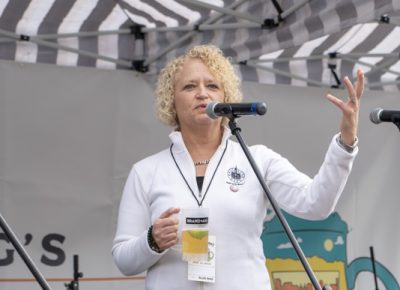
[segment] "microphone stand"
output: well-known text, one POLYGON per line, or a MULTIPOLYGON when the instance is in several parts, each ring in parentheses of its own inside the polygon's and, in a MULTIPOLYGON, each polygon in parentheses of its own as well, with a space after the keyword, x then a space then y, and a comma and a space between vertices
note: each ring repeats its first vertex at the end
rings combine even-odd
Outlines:
POLYGON ((78 255, 74 255, 73 258, 73 277, 74 277, 72 281, 69 282, 71 283, 65 283, 65 286, 67 290, 79 290, 79 279, 84 276, 82 272, 79 272, 79 257, 78 255))
POLYGON ((375 288, 377 290, 379 290, 378 285, 376 269, 375 264, 375 260, 373 248, 374 247, 370 246, 370 253, 372 265, 374 278, 375 288))
POLYGON ((312 270, 293 233, 285 218, 275 200, 271 194, 261 174, 259 169, 246 145, 242 138, 240 134, 241 128, 237 127, 235 120, 236 116, 232 113, 228 116, 229 120, 229 126, 233 135, 236 137, 243 150, 245 154, 265 193, 273 208, 275 213, 284 229, 292 245, 304 268, 315 289, 320 290, 324 289, 325 290, 331 289, 331 286, 325 286, 321 289, 316 277, 312 270))
POLYGON ((16 236, 2 215, 0 213, 0 226, 5 234, 27 266, 35 278, 42 288, 44 290, 51 290, 50 286, 49 285, 32 260, 29 256, 16 236))

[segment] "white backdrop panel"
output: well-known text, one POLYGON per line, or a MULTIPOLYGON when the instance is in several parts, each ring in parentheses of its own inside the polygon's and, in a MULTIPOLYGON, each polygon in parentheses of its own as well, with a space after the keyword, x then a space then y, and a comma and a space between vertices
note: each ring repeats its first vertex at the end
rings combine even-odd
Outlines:
MULTIPOLYGON (((36 64, 20 64, 0 61, 0 210, 54 290, 65 289, 64 283, 72 280, 72 255, 79 254, 81 270, 84 274, 80 289, 144 289, 143 275, 125 281, 113 263, 110 252, 121 191, 131 165, 145 156, 168 146, 170 129, 160 124, 154 116, 152 87, 134 72, 97 70, 84 68, 67 68, 36 64)), ((348 184, 339 204, 338 211, 349 227, 347 246, 349 261, 369 254, 369 246, 374 246, 376 258, 400 280, 400 234, 398 226, 400 197, 398 191, 400 183, 397 166, 400 162, 400 134, 393 124, 374 125, 368 119, 369 111, 378 106, 390 109, 400 109, 398 96, 394 94, 367 92, 364 97, 360 119, 360 152, 348 184)), ((271 86, 246 82, 244 86, 246 100, 266 101, 268 108, 267 116, 241 119, 242 134, 248 144, 263 143, 287 157, 301 170, 312 176, 316 173, 333 134, 338 131, 340 114, 338 110, 323 97, 326 91, 319 89, 271 86)), ((0 236, 0 289, 40 289, 10 243, 0 236)), ((363 273, 357 281, 357 289, 372 289, 372 275, 363 273)), ((344 98, 344 91, 332 91, 344 98)))

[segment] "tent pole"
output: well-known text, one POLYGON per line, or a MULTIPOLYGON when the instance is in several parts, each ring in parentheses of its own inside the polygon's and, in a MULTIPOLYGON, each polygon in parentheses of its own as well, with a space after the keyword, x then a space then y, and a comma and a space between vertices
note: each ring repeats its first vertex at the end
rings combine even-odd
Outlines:
POLYGON ((398 59, 388 59, 388 60, 384 62, 379 65, 375 65, 372 69, 364 74, 365 77, 367 77, 371 74, 377 71, 380 71, 389 67, 398 61, 398 59))
MULTIPOLYGON (((372 69, 376 66, 374 65, 357 59, 353 59, 344 55, 338 55, 338 58, 340 58, 344 61, 346 61, 357 64, 357 63, 368 67, 372 69)), ((390 69, 382 68, 381 70, 385 72, 394 74, 395 75, 400 76, 400 73, 390 69)))
POLYGON ((300 61, 315 60, 319 60, 330 57, 326 55, 312 55, 314 56, 296 57, 285 57, 274 59, 273 58, 267 59, 268 58, 261 59, 250 59, 246 62, 255 64, 260 63, 272 63, 270 62, 277 63, 283 62, 300 61))
MULTIPOLYGON (((131 33, 130 29, 120 29, 122 30, 108 31, 91 31, 75 33, 71 33, 49 34, 40 34, 30 37, 36 37, 37 39, 46 40, 63 38, 84 37, 92 37, 108 35, 129 34, 131 33)), ((10 42, 14 41, 7 38, 0 38, 0 43, 10 42)))
POLYGON ((100 59, 118 64, 119 65, 130 68, 132 67, 132 62, 120 60, 105 56, 104 56, 89 52, 77 49, 62 45, 51 42, 45 41, 33 36, 33 37, 28 36, 24 35, 20 35, 0 29, 0 34, 2 34, 17 41, 25 41, 30 42, 46 47, 63 50, 67 51, 88 57, 96 59, 100 59))
POLYGON ((111 31, 113 30, 105 31, 90 31, 74 33, 70 33, 50 34, 44 34, 36 35, 35 37, 45 40, 48 39, 69 38, 76 37, 92 37, 108 35, 131 34, 129 33, 131 33, 130 29, 120 29, 122 30, 117 30, 111 31))
POLYGON ((349 57, 369 57, 373 58, 378 57, 388 57, 399 58, 399 53, 370 53, 372 54, 364 53, 348 53, 344 54, 337 54, 340 55, 345 55, 349 57))
POLYGON ((261 65, 253 64, 246 64, 246 65, 254 68, 263 70, 268 71, 272 73, 280 75, 299 80, 318 86, 328 88, 332 87, 331 86, 314 80, 309 79, 296 75, 285 72, 284 71, 271 68, 265 67, 261 65))
POLYGON ((244 23, 224 23, 212 25, 201 24, 197 26, 195 25, 190 25, 175 27, 169 27, 149 28, 145 28, 144 27, 143 32, 159 32, 180 31, 194 31, 197 29, 201 31, 209 30, 224 29, 238 29, 242 28, 246 29, 251 28, 261 28, 261 25, 254 23, 242 22, 244 23))
MULTIPOLYGON (((390 24, 399 26, 400 24, 400 17, 398 16, 389 16, 388 18, 388 22, 385 23, 390 23, 390 24)), ((382 19, 381 17, 381 21, 382 23, 382 19)))
POLYGON ((400 85, 400 80, 395 80, 397 81, 389 81, 383 82, 385 81, 374 83, 369 83, 365 84, 366 89, 367 88, 380 87, 391 85, 400 85))

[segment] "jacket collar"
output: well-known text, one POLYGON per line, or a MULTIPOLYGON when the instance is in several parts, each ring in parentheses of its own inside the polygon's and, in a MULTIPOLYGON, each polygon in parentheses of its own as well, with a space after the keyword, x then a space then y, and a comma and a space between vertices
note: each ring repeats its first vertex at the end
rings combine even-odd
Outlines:
MULTIPOLYGON (((169 137, 172 142, 174 146, 173 147, 174 152, 177 153, 186 152, 187 150, 183 140, 182 135, 180 131, 174 131, 170 133, 169 137)), ((224 125, 224 130, 221 142, 219 148, 220 148, 222 144, 224 148, 225 145, 227 140, 231 135, 231 132, 229 128, 225 126, 224 125)))

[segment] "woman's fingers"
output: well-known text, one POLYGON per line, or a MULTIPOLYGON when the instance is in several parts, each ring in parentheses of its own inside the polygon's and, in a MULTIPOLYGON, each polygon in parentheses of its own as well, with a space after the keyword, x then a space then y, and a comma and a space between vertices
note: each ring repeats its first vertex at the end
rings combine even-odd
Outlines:
POLYGON ((154 222, 153 227, 153 237, 159 248, 162 250, 166 249, 176 244, 178 237, 178 225, 179 221, 176 217, 176 215, 181 210, 178 208, 170 208, 162 213, 158 219, 154 222))

